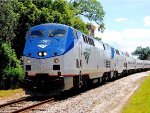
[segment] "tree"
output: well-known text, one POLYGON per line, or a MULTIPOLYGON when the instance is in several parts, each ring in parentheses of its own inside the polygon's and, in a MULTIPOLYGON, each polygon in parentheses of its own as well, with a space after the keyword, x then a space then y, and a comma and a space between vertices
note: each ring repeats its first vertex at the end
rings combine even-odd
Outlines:
POLYGON ((14 50, 15 49, 12 49, 11 45, 7 42, 0 40, 0 59, 1 57, 0 64, 0 90, 3 89, 15 88, 18 87, 19 84, 23 77, 23 70, 20 64, 20 61, 17 59, 16 54, 14 50))
POLYGON ((1 3, 0 1, 0 38, 2 38, 2 40, 10 43, 14 38, 16 35, 15 33, 16 27, 18 23, 18 21, 19 15, 17 14, 13 11, 13 7, 11 3, 11 1, 7 1, 6 3, 6 1, 2 1, 1 3))
POLYGON ((43 7, 47 7, 47 8, 51 6, 54 0, 32 0, 33 5, 34 4, 39 8, 43 7))
POLYGON ((88 30, 85 23, 84 23, 80 17, 75 17, 71 19, 71 26, 77 29, 82 31, 83 33, 88 34, 89 34, 88 30))
POLYGON ((11 1, 1 1, 0 4, 0 59, 1 57, 0 64, 0 89, 4 89, 15 88, 19 85, 17 85, 22 78, 23 76, 23 72, 22 68, 20 64, 20 62, 17 58, 14 49, 12 49, 12 42, 15 38, 16 34, 15 33, 16 27, 17 29, 19 15, 18 14, 14 12, 14 7, 11 1))
POLYGON ((70 4, 71 2, 76 9, 76 15, 82 15, 88 18, 89 20, 94 21, 99 25, 99 29, 98 30, 102 32, 104 31, 105 27, 103 21, 103 20, 105 13, 103 10, 103 8, 99 1, 95 0, 70 0, 70 4))
POLYGON ((138 47, 136 49, 132 54, 133 55, 139 56, 137 57, 142 60, 147 60, 149 55, 150 55, 150 48, 148 47, 142 48, 141 46, 138 47))

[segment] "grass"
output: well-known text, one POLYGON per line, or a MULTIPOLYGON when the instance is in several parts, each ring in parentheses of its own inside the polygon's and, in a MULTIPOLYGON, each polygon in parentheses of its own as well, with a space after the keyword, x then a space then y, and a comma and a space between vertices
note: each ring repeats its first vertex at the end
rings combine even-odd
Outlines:
POLYGON ((124 108, 122 112, 123 113, 150 113, 150 76, 148 76, 141 85, 140 87, 135 93, 129 100, 129 101, 125 107, 124 108))
POLYGON ((23 91, 23 89, 14 89, 12 90, 0 90, 0 97, 6 97, 11 96, 18 93, 22 93, 23 91))

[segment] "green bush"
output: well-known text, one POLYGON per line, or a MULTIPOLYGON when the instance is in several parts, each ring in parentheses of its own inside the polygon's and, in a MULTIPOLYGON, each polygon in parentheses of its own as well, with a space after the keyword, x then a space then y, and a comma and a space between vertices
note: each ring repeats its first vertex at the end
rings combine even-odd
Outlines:
POLYGON ((22 74, 22 70, 23 69, 19 68, 6 67, 2 72, 3 77, 2 78, 2 83, 1 81, 3 89, 10 89, 11 88, 12 89, 19 88, 21 84, 23 79, 22 74))
POLYGON ((0 58, 1 56, 0 65, 0 89, 8 89, 13 88, 11 89, 19 87, 21 82, 22 82, 23 78, 23 70, 20 64, 20 62, 17 58, 14 50, 12 49, 10 44, 5 42, 1 40, 0 41, 0 58))

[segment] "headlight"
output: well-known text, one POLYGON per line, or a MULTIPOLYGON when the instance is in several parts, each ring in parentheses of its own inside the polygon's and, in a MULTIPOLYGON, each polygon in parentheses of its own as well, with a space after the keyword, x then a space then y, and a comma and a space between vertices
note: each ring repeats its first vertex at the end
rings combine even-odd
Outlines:
POLYGON ((46 56, 47 56, 47 52, 43 52, 43 55, 46 56))
POLYGON ((42 56, 42 52, 38 52, 38 55, 41 56, 42 56))
POLYGON ((59 59, 54 59, 54 62, 57 63, 59 62, 59 59))
POLYGON ((30 63, 30 59, 28 59, 25 61, 29 64, 30 63))

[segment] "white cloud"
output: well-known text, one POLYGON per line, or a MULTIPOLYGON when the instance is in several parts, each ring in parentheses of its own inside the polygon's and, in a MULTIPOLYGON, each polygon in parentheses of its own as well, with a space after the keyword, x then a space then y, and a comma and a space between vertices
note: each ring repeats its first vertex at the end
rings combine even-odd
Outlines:
POLYGON ((144 19, 144 25, 150 27, 150 16, 145 16, 147 17, 144 17, 143 21, 144 19))
POLYGON ((125 18, 119 17, 121 18, 117 18, 113 21, 118 22, 123 22, 128 20, 129 19, 125 18))
POLYGON ((147 40, 149 39, 150 41, 150 29, 139 29, 135 28, 137 29, 126 29, 122 31, 124 37, 128 39, 126 40, 137 40, 138 38, 138 41, 142 41, 147 40))
POLYGON ((131 52, 133 52, 136 48, 136 47, 140 46, 145 47, 149 46, 150 48, 150 29, 127 29, 120 31, 112 31, 108 29, 107 28, 104 32, 104 33, 97 32, 96 30, 95 35, 95 36, 100 37, 101 37, 103 42, 107 43, 112 46, 122 51, 126 52, 127 51, 131 56, 131 52))

